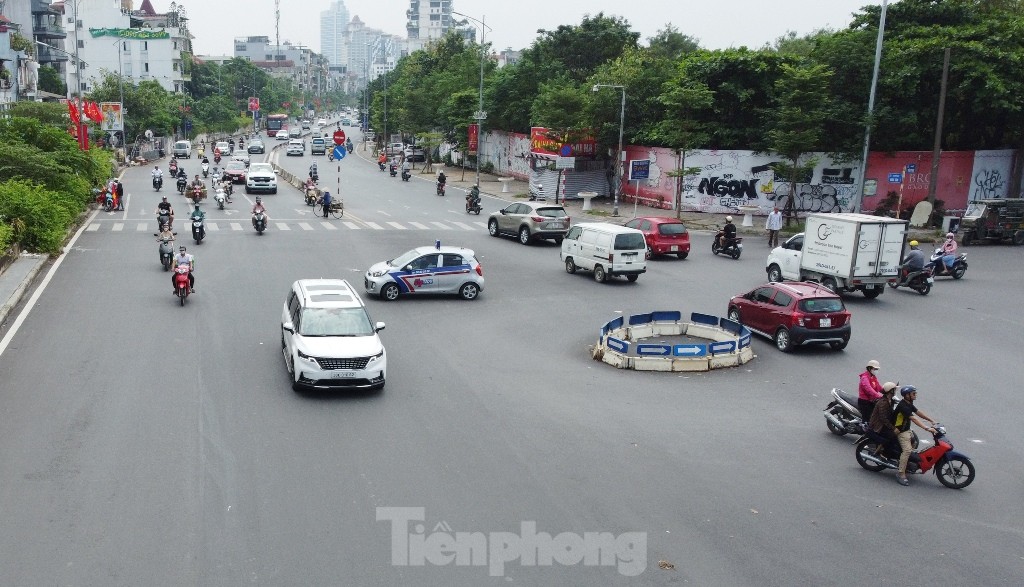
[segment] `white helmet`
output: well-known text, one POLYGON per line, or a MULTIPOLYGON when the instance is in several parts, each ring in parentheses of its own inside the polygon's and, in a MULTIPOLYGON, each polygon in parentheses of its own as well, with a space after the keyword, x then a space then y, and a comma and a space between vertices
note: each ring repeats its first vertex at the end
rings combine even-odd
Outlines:
POLYGON ((730 215, 726 217, 726 221, 728 222, 732 222, 733 221, 733 217, 730 215))

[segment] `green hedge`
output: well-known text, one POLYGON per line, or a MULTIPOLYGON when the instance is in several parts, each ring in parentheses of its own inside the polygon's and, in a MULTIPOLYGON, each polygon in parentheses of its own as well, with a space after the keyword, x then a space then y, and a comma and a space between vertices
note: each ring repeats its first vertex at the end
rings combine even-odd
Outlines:
POLYGON ((4 254, 15 241, 12 227, 5 223, 0 223, 0 255, 4 254))
POLYGON ((0 217, 12 230, 13 235, 23 248, 32 251, 51 253, 59 252, 67 231, 81 208, 81 204, 74 199, 48 190, 40 186, 24 180, 12 180, 0 184, 0 217))

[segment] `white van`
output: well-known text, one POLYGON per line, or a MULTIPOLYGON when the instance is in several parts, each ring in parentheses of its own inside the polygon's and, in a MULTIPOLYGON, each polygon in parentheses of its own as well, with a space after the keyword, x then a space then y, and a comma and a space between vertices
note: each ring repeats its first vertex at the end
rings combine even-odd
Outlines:
POLYGON ((643 233, 639 230, 609 223, 580 223, 571 227, 562 242, 560 256, 568 273, 574 273, 578 268, 592 271, 596 281, 604 283, 609 276, 624 276, 631 282, 635 282, 641 274, 646 271, 646 244, 643 233))
POLYGON ((186 140, 179 140, 174 143, 172 151, 172 156, 175 158, 183 158, 190 159, 192 152, 192 146, 190 141, 186 140))

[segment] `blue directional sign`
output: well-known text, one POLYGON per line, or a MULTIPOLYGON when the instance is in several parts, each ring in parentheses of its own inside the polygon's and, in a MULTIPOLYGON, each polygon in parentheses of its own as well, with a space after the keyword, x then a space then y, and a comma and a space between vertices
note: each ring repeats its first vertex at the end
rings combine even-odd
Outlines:
POLYGON ((629 343, 616 338, 608 337, 606 342, 609 349, 622 353, 628 353, 629 347, 629 343))
POLYGON ((733 352, 736 348, 736 341, 724 341, 720 342, 712 343, 709 347, 710 353, 715 354, 733 352))
POLYGON ((906 173, 911 174, 916 173, 916 165, 915 163, 911 163, 906 165, 906 173))
POLYGON ((902 183, 902 173, 888 173, 888 183, 902 183))
POLYGON ((702 357, 707 355, 707 345, 699 344, 684 344, 682 345, 675 345, 673 349, 673 355, 685 357, 702 357))
POLYGON ((639 344, 637 347, 637 354, 643 356, 671 356, 672 348, 670 345, 653 344, 639 344))
POLYGON ((342 145, 336 145, 333 150, 333 157, 338 160, 342 159, 346 156, 347 152, 346 148, 342 145))
POLYGON ((649 178, 650 160, 629 160, 629 170, 628 181, 637 181, 649 178))

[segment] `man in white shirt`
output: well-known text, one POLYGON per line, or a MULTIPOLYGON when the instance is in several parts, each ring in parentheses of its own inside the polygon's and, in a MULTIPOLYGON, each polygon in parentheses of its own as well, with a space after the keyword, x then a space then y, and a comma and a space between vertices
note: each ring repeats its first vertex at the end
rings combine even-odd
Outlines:
POLYGON ((779 244, 778 239, 782 224, 782 215, 777 205, 773 207, 773 211, 767 216, 765 227, 768 232, 768 244, 769 248, 776 248, 779 244))

